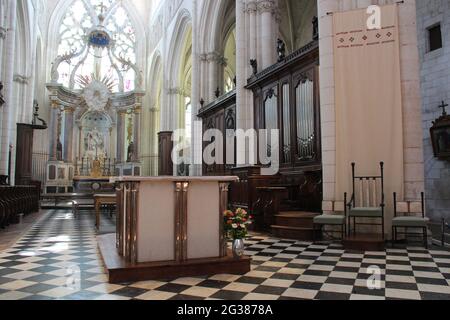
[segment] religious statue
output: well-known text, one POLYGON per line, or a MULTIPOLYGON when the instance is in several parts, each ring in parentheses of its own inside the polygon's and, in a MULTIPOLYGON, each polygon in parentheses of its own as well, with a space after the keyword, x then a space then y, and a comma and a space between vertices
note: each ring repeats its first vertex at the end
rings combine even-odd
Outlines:
POLYGON ((85 139, 85 150, 91 152, 99 152, 97 151, 103 152, 104 144, 103 136, 102 135, 97 129, 93 129, 92 131, 88 133, 85 139))
POLYGON ((220 90, 220 89, 218 86, 215 92, 216 99, 217 98, 219 98, 221 93, 220 90))
POLYGON ((45 120, 41 119, 39 116, 39 105, 37 101, 38 100, 34 100, 34 104, 33 102, 35 112, 34 112, 33 116, 32 125, 40 129, 45 129, 47 128, 47 124, 45 120), (39 123, 40 121, 40 125, 39 123))
POLYGON ((57 144, 57 156, 56 154, 57 161, 63 161, 63 157, 62 153, 63 151, 63 147, 61 142, 59 138, 58 137, 57 144))
POLYGON ((278 62, 280 62, 284 60, 286 56, 286 47, 284 41, 280 39, 278 39, 277 44, 277 50, 278 58, 278 62))
POLYGON ((4 100, 2 90, 3 92, 3 84, 4 83, 0 82, 0 107, 2 107, 3 106, 5 102, 4 100))
POLYGON ((251 66, 253 71, 253 75, 256 75, 258 72, 258 64, 256 59, 252 59, 250 60, 250 64, 251 66))
POLYGON ((135 149, 134 144, 132 141, 129 145, 127 153, 127 162, 132 162, 134 159, 134 155, 135 149))

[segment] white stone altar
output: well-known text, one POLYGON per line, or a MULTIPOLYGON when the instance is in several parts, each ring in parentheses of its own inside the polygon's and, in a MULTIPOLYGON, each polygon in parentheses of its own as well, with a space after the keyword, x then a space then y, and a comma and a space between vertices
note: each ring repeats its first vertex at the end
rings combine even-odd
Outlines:
POLYGON ((107 236, 100 238, 100 248, 112 283, 123 281, 148 280, 157 279, 161 277, 207 275, 219 273, 241 274, 250 271, 250 258, 233 259, 228 251, 223 224, 223 212, 227 209, 229 184, 239 179, 236 177, 118 177, 110 179, 117 187, 117 228, 115 248, 111 243, 115 239, 107 236))

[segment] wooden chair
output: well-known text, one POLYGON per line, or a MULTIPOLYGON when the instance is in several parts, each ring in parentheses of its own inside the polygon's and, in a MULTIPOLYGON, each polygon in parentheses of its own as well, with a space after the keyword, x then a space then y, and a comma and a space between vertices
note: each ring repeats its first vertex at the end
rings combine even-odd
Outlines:
POLYGON ((346 206, 346 210, 345 215, 348 216, 348 230, 350 234, 352 232, 351 223, 353 219, 353 234, 356 235, 357 226, 377 226, 381 227, 383 240, 385 237, 385 206, 384 183, 384 163, 380 162, 380 176, 356 176, 356 164, 352 162, 352 185, 353 193, 350 201, 346 206), (379 220, 379 223, 357 222, 361 219, 379 220))
MULTIPOLYGON (((313 231, 314 243, 316 239, 316 232, 323 232, 323 227, 326 226, 340 227, 340 231, 332 231, 335 233, 340 233, 343 241, 347 233, 347 222, 346 209, 344 215, 340 214, 323 214, 314 218, 313 222, 314 226, 313 231)), ((344 203, 347 203, 347 193, 345 193, 344 198, 344 203)))
POLYGON ((398 242, 398 235, 405 235, 407 240, 411 236, 418 237, 418 236, 423 237, 425 248, 428 248, 428 225, 429 219, 425 217, 425 197, 423 191, 421 194, 421 210, 416 210, 410 207, 412 202, 406 202, 408 208, 403 208, 403 210, 399 210, 398 205, 397 199, 397 195, 398 194, 394 193, 394 216, 392 224, 393 240, 393 246, 398 242), (417 230, 422 230, 422 235, 419 233, 409 233, 410 229, 417 230), (399 229, 404 229, 406 232, 399 232, 399 229))

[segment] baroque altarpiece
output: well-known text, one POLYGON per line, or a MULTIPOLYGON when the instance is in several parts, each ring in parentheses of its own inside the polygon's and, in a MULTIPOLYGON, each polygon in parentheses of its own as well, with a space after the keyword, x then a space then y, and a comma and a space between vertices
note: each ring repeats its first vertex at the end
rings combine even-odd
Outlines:
POLYGON ((62 24, 59 40, 58 55, 53 63, 51 73, 51 82, 47 84, 51 106, 50 139, 50 157, 47 167, 46 192, 53 193, 71 192, 79 188, 83 190, 94 185, 101 189, 101 181, 108 181, 110 176, 137 176, 141 175, 140 150, 141 110, 144 93, 142 89, 143 82, 141 72, 137 66, 135 48, 136 40, 133 26, 129 20, 126 12, 121 6, 113 5, 86 6, 85 2, 77 1, 70 9, 62 24))

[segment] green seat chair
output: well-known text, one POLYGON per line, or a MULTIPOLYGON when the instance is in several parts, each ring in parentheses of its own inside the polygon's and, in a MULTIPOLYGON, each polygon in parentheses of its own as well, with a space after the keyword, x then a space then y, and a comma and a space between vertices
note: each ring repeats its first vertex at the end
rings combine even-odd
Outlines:
MULTIPOLYGON (((339 231, 333 231, 338 232, 342 235, 342 240, 345 238, 347 229, 347 218, 344 212, 344 215, 340 214, 324 214, 315 217, 313 221, 314 227, 314 242, 316 237, 316 232, 318 231, 322 232, 324 226, 329 226, 340 227, 339 231)), ((347 203, 347 193, 344 197, 344 202, 347 203)))
POLYGON ((421 211, 420 216, 416 213, 407 212, 402 215, 398 212, 397 199, 397 195, 398 194, 394 193, 394 217, 392 222, 393 244, 394 246, 398 241, 398 236, 403 235, 407 237, 410 236, 422 236, 423 238, 425 248, 428 248, 428 227, 429 219, 425 217, 425 197, 423 191, 421 194, 421 211), (422 231, 422 235, 419 233, 409 233, 410 230, 417 230, 422 231), (401 229, 405 230, 405 232, 400 232, 401 229))
POLYGON ((380 162, 380 176, 356 176, 356 164, 352 162, 352 183, 353 193, 350 202, 346 204, 346 211, 345 215, 348 216, 348 232, 356 235, 357 230, 357 226, 376 226, 381 227, 383 240, 385 237, 385 206, 384 183, 384 163, 380 162), (373 220, 373 222, 360 222, 363 219, 368 220, 373 220), (353 223, 353 230, 352 227, 352 221, 353 223))

